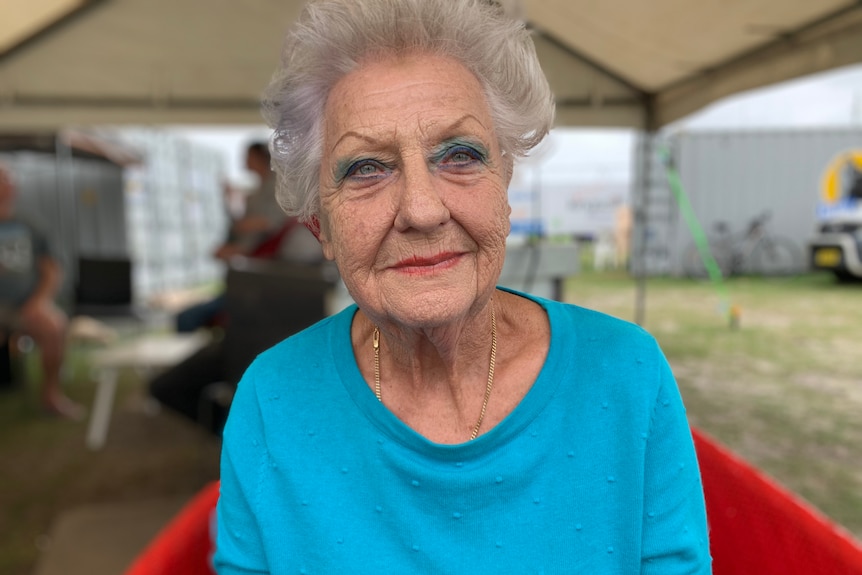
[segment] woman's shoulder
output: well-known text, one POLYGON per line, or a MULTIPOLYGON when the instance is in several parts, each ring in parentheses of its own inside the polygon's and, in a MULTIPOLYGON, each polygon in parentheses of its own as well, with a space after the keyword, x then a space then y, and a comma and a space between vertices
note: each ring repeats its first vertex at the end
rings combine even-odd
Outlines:
POLYGON ((325 358, 331 357, 337 347, 332 344, 342 329, 349 329, 352 313, 350 309, 345 310, 323 319, 300 331, 291 335, 257 355, 246 369, 240 381, 240 385, 256 388, 258 393, 264 392, 271 387, 282 387, 285 381, 295 380, 307 376, 309 372, 320 371, 322 367, 332 363, 325 358))
POLYGON ((588 331, 597 336, 602 334, 606 337, 613 338, 621 338, 648 343, 654 342, 653 336, 642 327, 632 322, 604 312, 571 303, 563 303, 557 302, 559 306, 559 312, 561 316, 576 324, 580 331, 588 331))
POLYGON ((336 363, 345 359, 345 352, 337 343, 342 337, 349 342, 349 327, 354 310, 348 309, 328 317, 285 339, 258 355, 246 369, 238 384, 234 404, 239 405, 241 410, 251 410, 264 419, 283 414, 282 409, 288 409, 298 405, 306 405, 309 398, 322 392, 326 393, 324 384, 338 377, 336 363))
POLYGON ((598 339, 606 340, 628 340, 633 343, 640 342, 645 345, 654 346, 655 342, 653 336, 640 326, 624 319, 609 314, 572 303, 563 302, 506 289, 511 293, 531 300, 543 308, 552 327, 552 332, 558 335, 565 333, 574 333, 588 337, 594 341, 598 339))
POLYGON ((323 351, 331 347, 332 337, 342 329, 349 329, 351 318, 355 310, 349 308, 323 319, 288 337, 259 354, 251 365, 258 367, 272 367, 276 366, 283 371, 285 361, 295 359, 303 363, 319 357, 323 351))

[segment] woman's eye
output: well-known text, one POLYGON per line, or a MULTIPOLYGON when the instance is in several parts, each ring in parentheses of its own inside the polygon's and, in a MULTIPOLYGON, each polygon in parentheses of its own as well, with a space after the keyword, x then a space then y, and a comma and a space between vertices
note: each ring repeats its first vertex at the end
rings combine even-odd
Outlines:
POLYGON ((351 165, 346 173, 346 177, 356 177, 365 178, 375 176, 384 172, 385 168, 378 162, 371 160, 360 160, 351 165))
POLYGON ((483 157, 478 151, 471 147, 461 145, 450 148, 443 158, 443 163, 458 166, 468 166, 478 162, 482 161, 483 157))

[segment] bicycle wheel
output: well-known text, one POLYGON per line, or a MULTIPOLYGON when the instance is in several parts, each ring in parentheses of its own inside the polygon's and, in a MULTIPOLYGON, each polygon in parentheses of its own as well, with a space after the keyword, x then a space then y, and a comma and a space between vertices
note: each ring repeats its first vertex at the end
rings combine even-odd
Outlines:
MULTIPOLYGON (((683 266, 683 271, 687 277, 694 279, 708 279, 709 273, 697 245, 693 244, 688 247, 684 253, 682 262, 683 266)), ((712 256, 715 261, 722 276, 725 277, 729 274, 731 263, 731 255, 724 250, 721 246, 715 245, 710 247, 712 256)))
POLYGON ((785 237, 765 237, 756 245, 751 254, 751 273, 767 276, 785 276, 799 273, 802 259, 798 248, 795 243, 785 237))

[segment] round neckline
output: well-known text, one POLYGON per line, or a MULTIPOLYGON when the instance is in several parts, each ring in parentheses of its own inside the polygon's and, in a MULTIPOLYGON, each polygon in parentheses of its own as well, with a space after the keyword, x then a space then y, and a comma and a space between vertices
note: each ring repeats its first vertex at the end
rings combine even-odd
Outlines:
POLYGON ((547 315, 550 326, 550 344, 545 361, 536 380, 517 406, 499 423, 473 440, 457 444, 444 444, 431 441, 408 426, 378 400, 363 378, 352 350, 351 326, 358 308, 354 303, 339 315, 330 339, 330 352, 342 384, 367 421, 388 439, 396 442, 421 455, 446 462, 459 462, 488 455, 498 446, 505 444, 528 427, 548 404, 562 379, 561 374, 567 370, 573 355, 564 353, 564 349, 571 349, 570 339, 576 337, 571 333, 561 329, 560 302, 545 299, 508 288, 497 288, 539 304, 547 315))

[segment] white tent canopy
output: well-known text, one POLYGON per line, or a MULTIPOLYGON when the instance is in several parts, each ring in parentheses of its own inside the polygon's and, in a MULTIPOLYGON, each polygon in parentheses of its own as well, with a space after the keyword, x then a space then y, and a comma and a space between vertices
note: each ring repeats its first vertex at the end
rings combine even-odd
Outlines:
MULTIPOLYGON (((275 66, 284 29, 300 10, 300 0, 0 0, 0 99, 0 131, 45 130, 70 125, 105 124, 259 124, 258 96, 275 66)), ((607 126, 656 129, 730 94, 862 61, 862 2, 855 0, 650 0, 522 0, 523 15, 535 33, 537 49, 558 101, 558 125, 607 126)))

